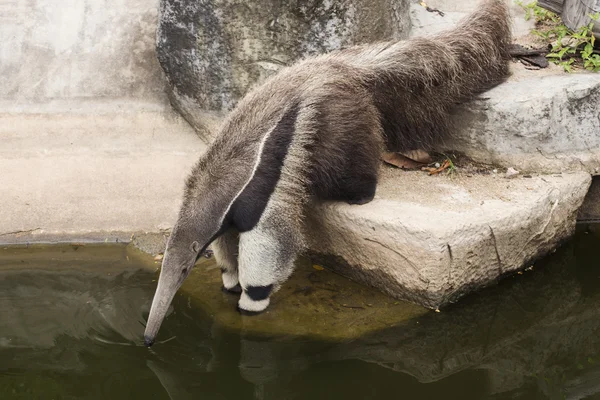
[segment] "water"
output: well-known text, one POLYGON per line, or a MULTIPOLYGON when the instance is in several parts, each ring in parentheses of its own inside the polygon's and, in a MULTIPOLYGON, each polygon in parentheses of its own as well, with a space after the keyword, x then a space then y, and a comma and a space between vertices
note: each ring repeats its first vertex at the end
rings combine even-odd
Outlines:
POLYGON ((161 329, 159 342, 149 351, 140 343, 157 276, 123 247, 97 247, 93 246, 32 249, 5 249, 0 252, 0 399, 360 399, 400 398, 418 399, 600 399, 600 264, 600 233, 583 228, 572 241, 528 272, 509 278, 438 313, 428 312, 399 324, 354 340, 327 342, 289 336, 270 336, 249 333, 242 328, 229 329, 217 323, 215 318, 198 308, 185 293, 175 297, 171 313, 161 329))

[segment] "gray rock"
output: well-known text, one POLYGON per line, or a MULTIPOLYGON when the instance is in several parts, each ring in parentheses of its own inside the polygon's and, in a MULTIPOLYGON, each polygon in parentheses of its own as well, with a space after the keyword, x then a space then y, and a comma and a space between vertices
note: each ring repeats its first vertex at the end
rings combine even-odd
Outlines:
POLYGON ((458 111, 456 119, 458 128, 454 138, 446 143, 444 147, 459 151, 478 161, 513 167, 521 171, 557 172, 572 170, 583 170, 595 175, 600 174, 600 116, 599 112, 600 96, 600 75, 590 73, 568 74, 542 76, 533 74, 524 79, 515 78, 483 94, 481 99, 466 104, 458 111))
POLYGON ((469 292, 490 284, 503 275, 525 267, 531 261, 548 253, 573 233, 577 212, 590 185, 590 175, 582 172, 557 176, 542 176, 507 180, 497 175, 478 175, 471 177, 430 177, 422 173, 399 173, 387 170, 382 177, 375 200, 365 206, 353 206, 336 203, 317 205, 309 215, 311 247, 317 260, 354 279, 376 287, 391 295, 433 308, 452 302, 469 292))
POLYGON ((161 4, 157 42, 157 53, 170 85, 172 103, 197 130, 206 139, 225 112, 231 109, 242 96, 255 84, 276 72, 283 66, 305 56, 327 52, 346 46, 392 38, 404 38, 408 35, 410 24, 408 0, 328 0, 322 1, 272 0, 264 1, 220 0, 163 0, 161 4))

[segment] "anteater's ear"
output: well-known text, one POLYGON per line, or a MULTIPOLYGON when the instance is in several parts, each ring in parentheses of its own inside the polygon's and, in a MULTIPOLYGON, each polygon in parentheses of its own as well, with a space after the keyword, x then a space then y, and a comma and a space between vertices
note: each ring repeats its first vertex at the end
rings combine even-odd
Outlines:
POLYGON ((194 253, 198 254, 200 252, 201 248, 198 242, 197 241, 193 241, 191 245, 191 249, 194 253))

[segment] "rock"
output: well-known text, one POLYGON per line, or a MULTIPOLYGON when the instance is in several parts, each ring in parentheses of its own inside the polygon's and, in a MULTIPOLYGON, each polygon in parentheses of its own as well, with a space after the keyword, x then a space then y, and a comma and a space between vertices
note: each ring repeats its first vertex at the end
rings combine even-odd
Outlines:
MULTIPOLYGON (((595 174, 599 174, 600 156, 600 121, 597 114, 597 105, 600 101, 600 75, 585 73, 565 75, 561 69, 552 64, 542 72, 525 71, 521 65, 513 64, 512 68, 513 76, 505 83, 483 94, 480 99, 463 105, 457 112, 456 121, 457 128, 453 138, 446 141, 440 150, 444 151, 451 150, 461 152, 480 162, 498 164, 526 171, 549 172, 559 172, 567 170, 582 170, 595 174)), ((433 34, 453 27, 460 19, 475 8, 477 3, 470 1, 430 0, 427 4, 444 12, 444 17, 427 11, 418 4, 411 4, 412 36, 433 34)), ((535 27, 533 18, 526 22, 523 8, 513 3, 511 10, 514 16, 513 33, 518 42, 527 44, 533 40, 528 33, 535 27)))
MULTIPOLYGON (((411 26, 410 37, 428 35, 437 33, 455 26, 459 20, 477 9, 479 2, 471 0, 429 0, 425 2, 429 7, 439 10, 445 14, 442 16, 438 13, 428 11, 417 2, 411 3, 411 26)), ((527 21, 525 15, 523 8, 511 2, 511 12, 513 16, 513 37, 519 37, 528 34, 530 30, 535 28, 535 22, 533 18, 527 21)))
POLYGON ((507 180, 497 175, 478 175, 468 178, 459 176, 453 179, 445 176, 431 177, 419 172, 411 173, 385 169, 375 200, 361 207, 335 203, 316 205, 309 214, 310 244, 312 255, 316 260, 353 279, 378 288, 393 296, 411 301, 434 309, 454 301, 469 292, 488 285, 504 275, 524 268, 529 262, 550 252, 573 233, 577 212, 582 203, 591 181, 589 173, 537 176, 527 179, 507 180))
POLYGON ((350 45, 387 39, 407 37, 410 25, 409 0, 312 0, 299 3, 294 0, 245 1, 239 0, 208 1, 182 0, 162 0, 157 41, 158 59, 166 74, 171 90, 171 102, 203 137, 207 138, 225 112, 231 109, 251 87, 297 59, 310 55, 326 52, 350 45))
POLYGON ((522 171, 534 171, 550 173, 572 170, 583 170, 595 175, 599 173, 600 157, 600 120, 597 115, 600 102, 600 74, 583 73, 554 75, 550 74, 541 76, 532 73, 522 80, 519 76, 483 94, 481 99, 465 104, 456 114, 457 129, 454 137, 445 143, 444 147, 462 152, 477 161, 513 167, 522 171))

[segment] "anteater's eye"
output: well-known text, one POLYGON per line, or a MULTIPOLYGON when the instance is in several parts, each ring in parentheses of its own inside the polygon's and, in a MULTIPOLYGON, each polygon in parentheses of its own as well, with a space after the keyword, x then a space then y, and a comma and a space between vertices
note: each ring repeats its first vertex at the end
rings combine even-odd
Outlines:
POLYGON ((187 273, 188 269, 187 267, 185 268, 183 268, 181 272, 182 275, 185 275, 187 273))

